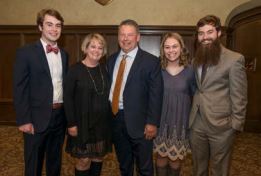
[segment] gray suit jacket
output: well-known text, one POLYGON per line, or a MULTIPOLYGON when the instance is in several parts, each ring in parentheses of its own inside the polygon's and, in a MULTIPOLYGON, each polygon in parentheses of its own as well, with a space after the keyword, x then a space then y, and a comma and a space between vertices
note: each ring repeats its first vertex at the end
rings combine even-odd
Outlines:
POLYGON ((198 110, 200 111, 201 116, 205 118, 208 123, 216 129, 221 131, 227 129, 232 128, 236 130, 242 131, 244 125, 246 112, 247 98, 247 81, 245 69, 244 64, 244 57, 240 54, 227 49, 222 46, 222 51, 220 60, 218 65, 209 67, 207 71, 206 75, 202 83, 198 74, 198 71, 196 71, 196 79, 198 88, 193 98, 193 102, 192 109, 190 115, 189 127, 191 127, 196 117, 198 110))

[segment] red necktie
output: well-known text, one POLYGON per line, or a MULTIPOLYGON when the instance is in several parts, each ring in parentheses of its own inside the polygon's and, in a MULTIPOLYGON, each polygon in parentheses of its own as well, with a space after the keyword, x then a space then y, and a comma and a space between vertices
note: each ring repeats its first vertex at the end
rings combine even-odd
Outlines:
POLYGON ((58 54, 59 50, 59 48, 57 47, 52 47, 49 43, 46 47, 46 51, 47 53, 54 52, 56 54, 58 54))

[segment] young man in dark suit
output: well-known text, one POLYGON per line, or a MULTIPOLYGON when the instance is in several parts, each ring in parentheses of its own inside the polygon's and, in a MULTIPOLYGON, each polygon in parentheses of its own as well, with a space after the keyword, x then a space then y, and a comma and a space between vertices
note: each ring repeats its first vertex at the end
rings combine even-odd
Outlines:
POLYGON ((66 52, 57 46, 57 41, 60 37, 64 21, 59 12, 53 9, 42 9, 37 16, 37 23, 38 27, 41 32, 41 38, 36 42, 25 46, 17 50, 14 68, 14 78, 13 82, 14 94, 14 102, 16 113, 16 118, 19 129, 24 135, 24 149, 25 171, 25 176, 41 176, 44 158, 46 159, 46 176, 59 176, 61 168, 62 147, 64 139, 66 123, 63 107, 63 80, 68 68, 68 56, 66 52))
POLYGON ((126 20, 120 23, 118 31, 118 40, 121 50, 110 57, 108 61, 108 69, 111 81, 110 100, 114 116, 112 120, 112 137, 120 167, 121 175, 124 176, 133 176, 134 161, 136 162, 137 172, 142 176, 153 176, 153 169, 152 154, 153 144, 152 139, 155 137, 160 120, 162 102, 163 86, 163 82, 161 74, 160 60, 156 57, 145 51, 139 48, 138 43, 140 39, 139 26, 134 20, 126 20))

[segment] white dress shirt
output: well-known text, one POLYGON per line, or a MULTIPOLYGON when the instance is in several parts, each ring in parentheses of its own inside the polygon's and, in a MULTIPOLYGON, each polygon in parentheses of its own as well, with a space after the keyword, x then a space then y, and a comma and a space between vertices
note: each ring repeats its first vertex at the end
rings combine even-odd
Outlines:
POLYGON ((126 83, 129 73, 135 58, 138 51, 138 46, 128 53, 125 53, 121 50, 119 54, 115 63, 114 69, 113 72, 113 78, 111 87, 110 92, 109 98, 110 102, 112 102, 112 98, 114 89, 117 76, 118 71, 120 64, 121 61, 123 57, 123 55, 127 55, 125 68, 123 76, 123 79, 120 92, 119 105, 119 109, 124 109, 123 104, 123 93, 126 83))
MULTIPOLYGON (((60 51, 56 54, 53 52, 47 53, 46 50, 47 43, 45 42, 41 39, 41 42, 43 46, 45 52, 49 67, 50 73, 52 79, 53 89, 53 103, 62 103, 63 101, 63 89, 62 84, 63 80, 62 73, 62 60, 60 51)), ((57 44, 52 47, 58 47, 57 44)))

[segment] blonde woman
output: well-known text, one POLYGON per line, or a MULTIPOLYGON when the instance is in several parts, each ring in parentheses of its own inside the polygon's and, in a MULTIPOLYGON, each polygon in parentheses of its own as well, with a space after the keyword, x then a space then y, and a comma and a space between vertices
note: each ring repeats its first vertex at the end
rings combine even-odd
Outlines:
POLYGON ((188 123, 191 104, 191 100, 194 90, 195 83, 193 70, 189 65, 189 57, 182 38, 178 33, 168 33, 163 36, 160 49, 160 55, 164 85, 164 90, 162 110, 161 121, 157 137, 154 141, 154 150, 157 154, 156 165, 156 171, 158 176, 176 176, 180 175, 180 169, 181 163, 189 149, 188 132, 188 123))
POLYGON ((107 153, 111 151, 110 130, 110 108, 108 99, 109 93, 109 87, 108 76, 104 65, 100 63, 101 58, 106 55, 106 43, 104 39, 100 34, 94 33, 86 36, 82 43, 81 49, 84 54, 83 60, 77 63, 70 68, 65 84, 64 102, 66 115, 68 123, 68 137, 66 151, 76 158, 75 173, 76 176, 99 176, 101 172, 103 158, 107 153))

